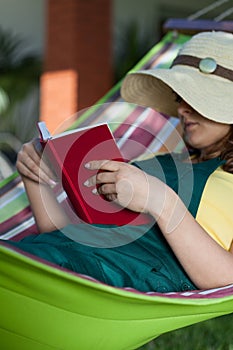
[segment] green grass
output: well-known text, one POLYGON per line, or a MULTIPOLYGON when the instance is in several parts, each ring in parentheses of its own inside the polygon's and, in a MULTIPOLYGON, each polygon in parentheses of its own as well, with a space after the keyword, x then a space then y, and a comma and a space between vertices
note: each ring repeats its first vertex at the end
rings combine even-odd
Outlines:
POLYGON ((233 350, 233 314, 225 316, 199 323, 195 325, 191 326, 175 331, 162 335, 153 341, 140 348, 140 350, 233 350))

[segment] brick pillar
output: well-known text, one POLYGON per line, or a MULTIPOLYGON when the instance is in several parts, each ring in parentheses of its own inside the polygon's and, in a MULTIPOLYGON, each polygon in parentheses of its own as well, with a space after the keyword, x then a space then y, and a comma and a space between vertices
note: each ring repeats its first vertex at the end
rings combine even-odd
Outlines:
POLYGON ((112 56, 112 40, 111 25, 112 15, 111 0, 47 0, 47 39, 45 55, 44 70, 41 80, 41 120, 45 120, 49 128, 52 132, 77 111, 92 105, 107 92, 112 85, 113 81, 112 56))

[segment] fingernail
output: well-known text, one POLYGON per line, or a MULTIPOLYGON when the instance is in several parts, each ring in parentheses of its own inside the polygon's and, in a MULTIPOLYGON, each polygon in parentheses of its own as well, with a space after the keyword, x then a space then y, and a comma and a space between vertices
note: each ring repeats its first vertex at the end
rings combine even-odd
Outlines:
POLYGON ((84 186, 87 186, 87 188, 90 184, 89 180, 87 180, 84 182, 84 186))
POLYGON ((87 163, 83 166, 85 166, 85 168, 90 168, 90 163, 87 163))
POLYGON ((92 191, 93 194, 98 194, 98 192, 96 188, 95 187, 92 191))
POLYGON ((58 183, 51 179, 49 180, 49 184, 51 187, 55 187, 57 184, 58 183))

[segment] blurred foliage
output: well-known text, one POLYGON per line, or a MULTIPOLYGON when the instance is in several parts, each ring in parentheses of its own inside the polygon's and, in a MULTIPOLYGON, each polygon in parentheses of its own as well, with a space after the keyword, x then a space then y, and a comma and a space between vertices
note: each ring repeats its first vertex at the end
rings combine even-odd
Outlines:
POLYGON ((194 325, 190 326, 162 335, 149 343, 140 348, 140 350, 209 350, 233 350, 233 339, 232 335, 233 325, 233 314, 223 316, 206 321, 198 323, 194 325))
POLYGON ((32 132, 32 121, 35 125, 35 119, 38 118, 38 102, 39 80, 41 72, 41 61, 38 56, 27 51, 27 44, 26 40, 8 30, 0 29, 0 133, 1 137, 0 150, 9 147, 10 141, 6 135, 21 142, 28 140, 31 136, 32 132), (26 99, 28 99, 28 103, 24 103, 26 99), (7 139, 9 140, 8 145, 7 144, 7 139))
POLYGON ((115 72, 114 77, 115 75, 115 82, 118 82, 145 54, 152 46, 151 39, 152 36, 151 33, 147 35, 142 33, 139 26, 137 22, 131 22, 126 25, 122 25, 117 30, 117 38, 116 42, 117 42, 115 49, 114 56, 115 61, 114 63, 115 69, 114 67, 115 72))

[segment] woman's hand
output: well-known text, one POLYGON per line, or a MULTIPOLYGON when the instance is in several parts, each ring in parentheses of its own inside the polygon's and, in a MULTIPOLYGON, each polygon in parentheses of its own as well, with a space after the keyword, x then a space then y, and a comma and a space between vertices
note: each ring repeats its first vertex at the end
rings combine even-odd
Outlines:
POLYGON ((22 177, 35 219, 39 232, 50 232, 63 227, 69 223, 70 221, 62 207, 57 201, 55 196, 51 187, 55 185, 54 176, 51 170, 41 156, 41 149, 39 139, 37 139, 23 145, 18 155, 16 165, 19 172, 22 177))
POLYGON ((26 178, 38 183, 46 184, 52 186, 56 184, 54 175, 51 170, 42 158, 41 150, 39 146, 39 138, 32 141, 24 144, 18 154, 16 165, 18 171, 22 177, 26 178))
POLYGON ((116 201, 117 203, 134 211, 148 213, 154 216, 158 216, 163 206, 165 193, 167 186, 159 180, 147 174, 138 168, 132 165, 126 163, 114 161, 92 161, 85 165, 91 170, 99 170, 98 175, 91 177, 88 181, 84 182, 86 186, 93 186, 98 185, 98 193, 104 195, 107 199, 116 201))

